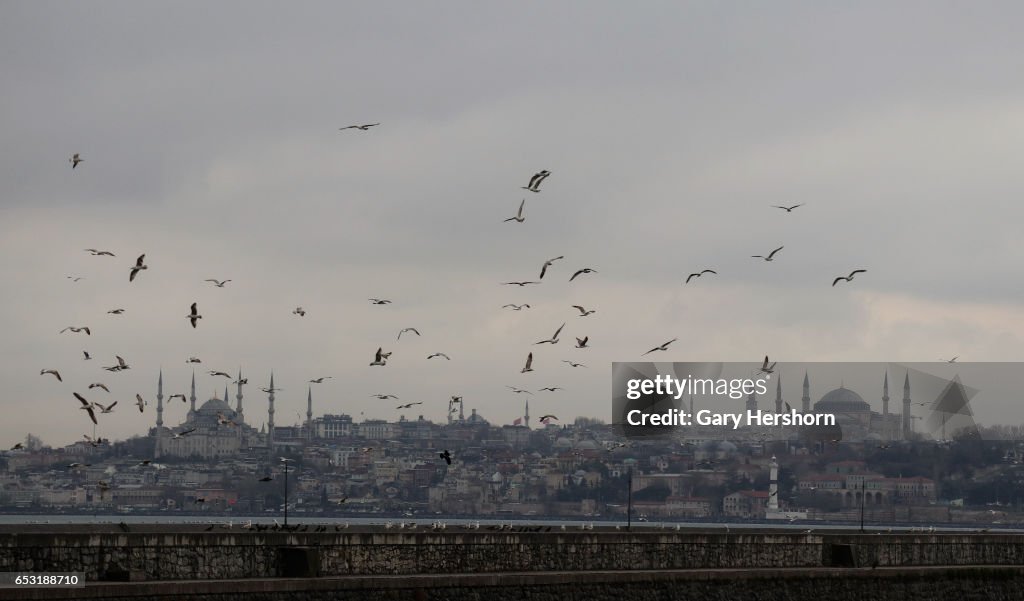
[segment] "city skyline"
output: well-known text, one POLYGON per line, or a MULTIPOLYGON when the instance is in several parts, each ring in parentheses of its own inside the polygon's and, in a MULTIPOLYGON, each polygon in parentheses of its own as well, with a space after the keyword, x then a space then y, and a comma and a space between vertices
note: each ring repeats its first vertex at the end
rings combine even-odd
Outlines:
POLYGON ((311 3, 286 9, 270 4, 105 5, 111 10, 44 2, 9 4, 0 26, 0 67, 11 82, 0 116, 6 143, 0 150, 0 249, 3 409, 0 439, 8 447, 32 432, 48 442, 76 440, 93 426, 71 393, 118 408, 100 417, 105 438, 141 434, 154 422, 156 372, 163 369, 168 394, 186 393, 194 356, 202 396, 225 384, 206 370, 243 371, 254 392, 276 373, 280 419, 305 411, 307 380, 332 376, 312 389, 319 411, 395 419, 399 413, 370 396, 383 392, 436 405, 424 414, 442 417, 447 398, 457 394, 494 422, 511 423, 523 401, 505 386, 566 388, 530 401, 536 412, 608 418, 611 362, 638 360, 655 345, 678 338, 658 359, 756 361, 766 353, 779 361, 1023 361, 1022 282, 1010 277, 1024 250, 1017 240, 1022 180, 1013 152, 1024 137, 1019 108, 1024 86, 1007 77, 1023 44, 1013 26, 1024 7, 1008 5, 1001 20, 965 7, 929 7, 927 23, 914 8, 785 3, 771 7, 666 5, 624 12, 613 3, 377 7, 311 3), (545 260, 561 255, 539 286, 502 286, 503 282, 536 279, 545 260), (537 194, 521 189, 540 170, 551 170, 537 194), (394 353, 385 367, 369 367, 378 346, 394 353), (128 271, 143 252, 149 267, 129 284, 128 271), (120 355, 132 366, 119 374, 101 371, 120 355), (561 343, 534 347, 565 321, 561 343), (525 199, 524 222, 502 223, 525 199), (194 301, 204 316, 194 329, 186 318, 194 301), (868 269, 851 282, 830 283, 856 268, 868 269), (131 405, 137 393, 150 403, 141 416, 131 405), (533 373, 519 373, 527 352, 534 352, 533 373), (771 263, 750 258, 784 246, 771 263), (92 333, 58 333, 68 326, 89 326, 92 333), (116 257, 92 256, 87 248, 110 250, 116 257), (589 348, 573 348, 576 337, 589 336, 589 348), (380 122, 367 131, 338 128, 380 122), (57 368, 65 381, 38 373, 57 368), (597 311, 581 318, 573 304, 597 311), (85 389, 98 381, 112 393, 85 389), (423 333, 395 338, 409 326, 423 333), (585 266, 597 272, 568 279, 585 266))

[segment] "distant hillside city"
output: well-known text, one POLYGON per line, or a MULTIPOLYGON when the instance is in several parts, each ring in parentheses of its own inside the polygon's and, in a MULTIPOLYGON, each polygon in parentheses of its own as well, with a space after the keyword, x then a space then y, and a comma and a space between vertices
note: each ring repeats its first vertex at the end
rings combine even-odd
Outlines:
MULTIPOLYGON (((163 375, 158 380, 156 424, 146 435, 115 442, 92 438, 54 449, 31 434, 22 446, 1 456, 0 505, 4 510, 44 513, 170 513, 184 515, 276 515, 285 509, 298 514, 333 516, 418 515, 624 519, 631 505, 634 520, 857 520, 884 522, 1015 523, 1024 493, 1024 448, 1018 442, 1021 429, 1004 426, 955 434, 947 440, 930 440, 913 430, 913 419, 888 414, 888 375, 884 380, 884 410, 877 415, 858 393, 842 387, 823 394, 812 410, 834 412, 843 426, 841 435, 797 429, 771 440, 755 427, 723 437, 723 429, 680 428, 658 438, 625 438, 618 427, 584 417, 563 425, 551 415, 531 419, 528 400, 514 424, 495 425, 474 408, 465 411, 461 397, 452 397, 445 423, 401 416, 397 421, 355 420, 348 414, 313 416, 313 393, 308 391, 306 422, 290 426, 274 425, 274 383, 269 387, 267 421, 257 428, 246 422, 241 374, 232 408, 227 391, 198 405, 193 381, 189 402, 186 420, 174 428, 163 425, 163 375)), ((803 410, 810 410, 809 379, 805 377, 803 410)), ((759 399, 747 398, 746 406, 757 408, 759 399)), ((905 387, 905 406, 909 406, 909 387, 905 387)))

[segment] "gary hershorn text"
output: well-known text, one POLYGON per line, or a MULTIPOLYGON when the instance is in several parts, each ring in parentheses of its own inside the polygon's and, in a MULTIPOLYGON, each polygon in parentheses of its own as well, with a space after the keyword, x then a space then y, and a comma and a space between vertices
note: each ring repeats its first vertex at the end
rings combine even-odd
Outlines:
POLYGON ((745 426, 797 426, 836 425, 835 415, 831 413, 799 413, 795 410, 785 413, 776 413, 757 410, 749 410, 744 413, 718 413, 707 410, 702 410, 691 413, 678 409, 672 409, 655 412, 647 412, 636 408, 628 412, 626 416, 627 423, 632 426, 731 426, 733 430, 745 426))

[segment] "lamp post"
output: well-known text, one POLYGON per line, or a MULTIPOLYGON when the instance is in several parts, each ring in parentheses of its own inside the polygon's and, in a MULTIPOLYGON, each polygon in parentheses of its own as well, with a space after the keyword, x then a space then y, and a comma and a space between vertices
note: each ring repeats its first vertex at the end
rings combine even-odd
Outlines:
POLYGON ((860 510, 860 532, 864 534, 864 521, 866 498, 866 479, 862 479, 861 488, 861 505, 860 510))
POLYGON ((631 531, 632 502, 632 487, 633 471, 631 466, 628 472, 628 490, 627 513, 627 531, 631 531))

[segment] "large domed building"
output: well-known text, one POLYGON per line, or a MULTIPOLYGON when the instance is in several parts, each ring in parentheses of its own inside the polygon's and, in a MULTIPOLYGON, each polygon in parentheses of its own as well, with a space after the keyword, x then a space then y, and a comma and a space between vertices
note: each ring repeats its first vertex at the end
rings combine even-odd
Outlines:
MULTIPOLYGON (((824 394, 813 406, 813 413, 834 414, 837 424, 842 430, 842 440, 855 442, 867 440, 897 440, 904 437, 904 420, 902 415, 889 413, 888 379, 887 372, 884 377, 882 389, 882 413, 873 411, 871 405, 859 394, 843 385, 824 394)), ((810 397, 809 388, 809 378, 805 373, 804 386, 804 410, 806 413, 810 397)), ((906 412, 909 408, 909 383, 905 385, 904 406, 906 412)))

